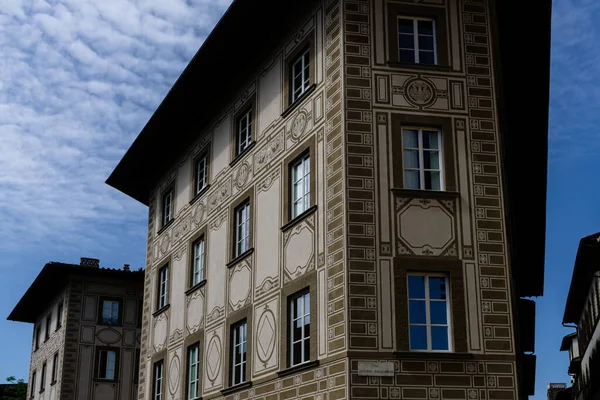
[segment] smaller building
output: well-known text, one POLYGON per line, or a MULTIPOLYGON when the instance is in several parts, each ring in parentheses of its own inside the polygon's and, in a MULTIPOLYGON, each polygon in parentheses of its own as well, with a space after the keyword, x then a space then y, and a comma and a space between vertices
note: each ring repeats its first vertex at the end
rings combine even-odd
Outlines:
POLYGON ((137 392, 144 270, 131 271, 128 265, 121 269, 100 268, 99 259, 81 258, 80 264, 71 264, 52 262, 46 264, 7 319, 34 324, 29 377, 28 398, 32 400, 63 400, 86 399, 92 400, 135 399, 137 392))
POLYGON ((563 383, 549 383, 548 385, 547 396, 548 400, 557 400, 558 397, 561 397, 561 392, 562 392, 567 389, 567 385, 563 383))
POLYGON ((576 326, 577 331, 564 337, 561 346, 561 351, 569 351, 569 372, 573 380, 572 398, 576 400, 600 400, 600 358, 598 354, 600 347, 600 328, 598 323, 600 319, 600 232, 581 239, 577 253, 571 282, 563 318, 563 325, 576 326))

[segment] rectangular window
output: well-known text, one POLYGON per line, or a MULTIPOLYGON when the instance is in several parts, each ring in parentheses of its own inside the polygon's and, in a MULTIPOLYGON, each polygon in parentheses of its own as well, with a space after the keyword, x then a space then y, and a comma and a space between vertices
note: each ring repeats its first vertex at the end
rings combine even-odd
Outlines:
POLYGON ((432 65, 437 65, 438 62, 437 57, 436 28, 434 19, 407 17, 399 16, 398 19, 398 29, 399 61, 402 62, 432 65))
POLYGON ((139 299, 141 300, 138 300, 137 313, 137 326, 140 327, 142 326, 143 312, 143 300, 139 299))
POLYGON ((56 329, 57 330, 62 326, 63 310, 63 304, 62 302, 58 304, 57 312, 57 316, 56 329))
POLYGON ((162 360, 154 364, 153 379, 153 395, 152 400, 162 400, 163 396, 163 362, 162 360))
POLYGON ((208 180, 208 157, 209 156, 205 155, 201 157, 196 161, 195 172, 195 195, 199 194, 207 186, 208 180))
POLYGON ((194 344, 188 348, 188 399, 190 400, 195 399, 199 397, 199 344, 194 344))
POLYGON ((117 357, 116 351, 100 349, 98 353, 98 379, 114 380, 116 375, 117 357))
POLYGON ((235 257, 240 255, 249 250, 250 228, 250 202, 246 201, 238 207, 236 208, 235 215, 235 226, 236 230, 235 235, 235 257))
POLYGON ((173 191, 174 190, 170 189, 163 194, 162 201, 162 225, 164 226, 168 223, 173 219, 173 191))
POLYGON ((310 156, 307 154, 300 159, 296 163, 292 165, 291 172, 291 182, 292 186, 291 190, 292 200, 292 218, 294 218, 301 214, 309 208, 310 208, 310 156))
POLYGON ((159 279, 158 286, 159 284, 158 293, 158 300, 157 309, 160 309, 164 307, 168 304, 168 291, 169 269, 168 265, 159 270, 159 279))
POLYGON ((104 300, 103 302, 102 319, 102 323, 108 325, 114 325, 118 324, 119 318, 119 302, 112 300, 104 300))
POLYGON ((247 323, 245 320, 232 327, 232 337, 231 360, 231 378, 232 386, 246 382, 246 363, 247 357, 246 353, 247 345, 247 323))
POLYGON ((292 86, 291 97, 292 103, 299 99, 310 87, 310 49, 306 49, 306 51, 299 56, 292 64, 291 71, 291 88, 292 86))
POLYGON ((32 374, 30 385, 30 397, 33 398, 35 394, 36 380, 36 372, 35 370, 32 374))
POLYGON ((51 314, 48 314, 46 318, 45 335, 45 340, 43 341, 47 341, 49 339, 51 330, 51 314))
POLYGON ((410 350, 415 351, 450 351, 450 334, 448 281, 445 275, 408 275, 409 336, 410 350))
POLYGON ((250 109, 242 115, 237 121, 237 151, 236 155, 240 154, 249 147, 252 142, 252 109, 250 109))
POLYGON ((51 383, 55 383, 57 382, 58 366, 59 353, 55 353, 53 357, 52 375, 51 379, 52 379, 51 383))
POLYGON ((41 337, 41 324, 39 324, 36 329, 35 340, 35 350, 38 350, 41 337))
POLYGON ((47 365, 45 361, 42 366, 41 376, 40 381, 40 388, 39 392, 41 393, 44 392, 45 388, 45 384, 46 372, 47 365))
POLYGON ((408 189, 427 190, 443 190, 443 179, 442 174, 441 133, 438 129, 416 128, 402 128, 404 188, 408 189))
POLYGON ((203 237, 193 243, 193 264, 192 273, 191 286, 194 286, 201 282, 204 278, 204 266, 205 248, 205 244, 204 237, 203 237))
POLYGON ((290 324, 290 366, 298 365, 310 361, 310 292, 305 292, 291 298, 289 306, 290 324))

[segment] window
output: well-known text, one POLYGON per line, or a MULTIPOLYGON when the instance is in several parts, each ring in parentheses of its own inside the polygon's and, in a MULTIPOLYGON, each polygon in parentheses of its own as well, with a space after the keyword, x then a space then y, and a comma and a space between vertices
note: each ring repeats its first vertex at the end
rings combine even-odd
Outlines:
POLYGON ((143 300, 139 299, 141 300, 138 300, 137 314, 137 326, 140 327, 142 326, 143 312, 143 300))
POLYGON ((199 397, 199 344, 194 344, 188 348, 188 399, 190 400, 195 399, 199 397))
POLYGON ((58 304, 57 313, 56 330, 57 330, 62 326, 63 310, 63 304, 62 302, 58 304))
POLYGON ((299 99, 310 87, 310 49, 306 49, 292 64, 291 69, 291 99, 292 103, 299 99))
POLYGON ((103 302, 102 319, 102 323, 109 325, 114 325, 118 324, 119 318, 119 302, 112 300, 104 300, 103 302))
POLYGON ((46 318, 45 334, 45 338, 44 341, 46 341, 49 339, 51 330, 51 314, 48 314, 46 318))
POLYGON ((291 166, 291 181, 292 189, 291 187, 292 203, 292 218, 294 218, 306 211, 310 206, 310 157, 308 153, 291 166))
POLYGON ((409 128, 403 128, 402 133, 403 152, 404 186, 407 189, 434 190, 443 190, 441 150, 441 134, 439 130, 435 129, 409 128))
POLYGON ((449 302, 447 290, 448 286, 448 280, 446 276, 438 275, 408 275, 409 333, 410 351, 450 351, 450 341, 449 302))
POLYGON ((58 361, 59 353, 55 353, 53 357, 52 375, 51 379, 51 383, 53 383, 53 384, 57 382, 58 364, 58 361))
POLYGON ((194 181, 195 189, 195 195, 198 195, 201 191, 207 187, 208 179, 208 157, 209 156, 205 155, 197 159, 195 167, 195 183, 194 181))
POLYGON ((168 264, 159 270, 159 283, 158 281, 159 286, 158 291, 158 300, 157 309, 161 309, 168 304, 168 289, 169 273, 169 269, 168 264))
POLYGON ((36 329, 35 336, 35 350, 38 350, 39 348, 40 339, 41 335, 41 324, 39 324, 36 329))
POLYGON ((41 393, 44 392, 45 388, 45 384, 46 372, 47 365, 45 361, 42 366, 41 376, 40 381, 40 388, 39 392, 41 393))
POLYGON ((162 225, 164 226, 170 222, 173 218, 173 189, 169 189, 163 194, 162 201, 162 225))
POLYGON ((192 244, 193 252, 193 258, 192 260, 193 264, 191 282, 191 286, 194 286, 201 282, 204 278, 204 264, 205 248, 205 244, 204 237, 203 237, 196 241, 192 244))
POLYGON ((36 380, 36 372, 35 370, 32 374, 30 385, 30 397, 33 398, 35 394, 36 380))
POLYGON ((116 378, 117 358, 117 354, 115 350, 99 349, 97 358, 98 366, 98 373, 97 375, 98 379, 115 380, 116 378))
POLYGON ((400 16, 398 19, 398 41, 399 61, 402 62, 433 65, 437 65, 436 32, 435 22, 433 19, 409 17, 404 17, 400 16))
POLYGON ((290 366, 298 365, 310 361, 310 292, 305 292, 291 298, 290 303, 290 341, 290 366))
POLYGON ((163 396, 163 362, 162 360, 154 364, 153 379, 153 395, 152 400, 162 400, 163 396))
POLYGON ((235 214, 235 257, 240 255, 249 250, 250 228, 250 203, 248 200, 235 209, 235 214))
POLYGON ((247 357, 246 353, 247 345, 247 323, 245 320, 232 327, 232 336, 231 369, 231 378, 232 386, 246 382, 246 363, 247 357))
POLYGON ((237 151, 236 156, 242 153, 252 144, 252 107, 245 112, 237 120, 237 151))

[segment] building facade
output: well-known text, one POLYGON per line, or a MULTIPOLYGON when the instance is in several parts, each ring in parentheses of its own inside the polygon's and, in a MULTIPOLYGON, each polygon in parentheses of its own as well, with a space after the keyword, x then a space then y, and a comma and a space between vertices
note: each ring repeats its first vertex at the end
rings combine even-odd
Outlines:
POLYGON ((476 0, 354 1, 253 2, 237 0, 231 6, 106 182, 148 206, 149 214, 139 399, 185 398, 270 399, 517 399, 532 394, 535 368, 533 341, 535 302, 519 298, 542 295, 545 203, 550 1, 540 2, 532 13, 509 2, 476 0), (532 64, 522 65, 511 54, 523 46, 522 33, 536 43, 532 64), (534 164, 521 147, 533 139, 543 162, 534 164), (537 97, 525 109, 519 86, 526 81, 537 97), (533 211, 510 197, 519 194, 540 206, 533 211), (531 174, 525 183, 521 171, 525 165, 531 174), (509 27, 517 24, 525 28, 517 35, 509 27), (524 220, 541 215, 538 225, 524 220), (533 136, 519 134, 522 129, 533 131, 533 136), (528 253, 527 267, 519 260, 528 253))
POLYGON ((575 325, 577 331, 564 337, 560 351, 569 351, 569 367, 568 372, 573 378, 572 398, 579 400, 600 399, 600 357, 598 353, 600 349, 600 330, 598 322, 600 321, 600 232, 581 239, 577 253, 563 320, 563 324, 575 325))
POLYGON ((100 268, 97 259, 82 258, 80 265, 50 262, 45 266, 9 316, 9 320, 32 323, 34 327, 29 377, 28 398, 34 400, 126 400, 136 398, 139 369, 142 297, 144 277, 144 271, 130 271, 127 265, 124 270, 100 268))

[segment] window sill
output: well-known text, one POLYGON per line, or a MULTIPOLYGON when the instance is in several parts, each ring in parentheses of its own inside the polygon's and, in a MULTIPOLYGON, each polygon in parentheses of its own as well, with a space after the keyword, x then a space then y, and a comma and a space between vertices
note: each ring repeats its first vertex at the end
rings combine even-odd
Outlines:
POLYGON ((283 377, 287 376, 316 367, 320 364, 319 360, 314 360, 316 361, 312 361, 297 365, 284 370, 280 371, 277 373, 279 377, 283 377))
POLYGON ((236 392, 252 387, 252 381, 249 381, 221 390, 220 393, 225 396, 229 395, 236 392))
POLYGON ((185 291, 185 295, 189 295, 193 293, 202 287, 207 283, 207 282, 206 278, 195 285, 191 287, 187 290, 185 291))
POLYGON ((316 204, 306 210, 302 213, 291 220, 283 226, 280 228, 282 232, 284 232, 290 229, 298 223, 306 218, 311 215, 315 213, 318 208, 316 204))
POLYGON ((40 389, 39 391, 39 395, 40 394, 44 393, 45 389, 40 389))
POLYGON ((57 327, 55 331, 55 332, 59 331, 62 326, 62 325, 58 327, 57 327))
POLYGON ((193 204, 201 197, 207 192, 210 187, 210 184, 207 184, 204 188, 197 193, 190 201, 189 204, 191 205, 193 204))
POLYGON ((282 118, 285 118, 291 114, 293 110, 297 108, 316 88, 317 84, 312 84, 298 99, 289 105, 286 109, 281 115, 282 118))
POLYGON ((50 383, 50 386, 54 386, 57 382, 58 381, 54 381, 50 383))
POLYGON ((450 66, 440 65, 420 64, 416 63, 412 63, 392 61, 388 61, 387 64, 390 67, 396 68, 413 69, 417 69, 434 71, 443 72, 452 72, 452 68, 450 66))
POLYGON ((232 167, 236 164, 247 154, 255 147, 256 143, 255 141, 252 141, 249 145, 230 162, 229 166, 232 167))
POLYGON ((163 233, 166 229, 174 223, 175 219, 176 218, 172 218, 169 222, 164 225, 158 230, 157 235, 159 235, 163 233))
POLYGON ((229 268, 233 266, 242 260, 246 258, 251 255, 254 251, 254 248, 251 248, 249 249, 226 264, 227 267, 229 268))
POLYGON ((406 189, 392 188, 391 191, 395 194, 410 197, 440 198, 445 199, 451 198, 455 198, 460 196, 460 192, 430 190, 406 189))
POLYGON ((416 359, 455 359, 468 360, 476 358, 472 353, 459 353, 448 351, 403 351, 399 352, 393 352, 394 356, 399 359, 411 358, 416 359))
POLYGON ((164 306, 156 311, 152 314, 153 317, 157 317, 158 316, 170 308, 170 304, 168 304, 164 306))

